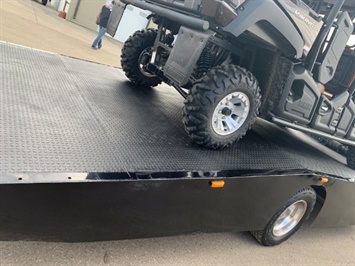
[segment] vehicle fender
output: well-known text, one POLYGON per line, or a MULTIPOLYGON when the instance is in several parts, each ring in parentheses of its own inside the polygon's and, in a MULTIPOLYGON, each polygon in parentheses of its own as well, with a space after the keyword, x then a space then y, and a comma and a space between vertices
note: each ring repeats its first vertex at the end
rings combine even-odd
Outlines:
POLYGON ((283 44, 286 43, 294 49, 296 58, 301 58, 303 54, 304 41, 301 35, 282 9, 272 0, 268 0, 260 1, 250 0, 245 2, 242 6, 238 8, 238 16, 229 24, 223 28, 224 31, 229 32, 236 37, 237 37, 246 31, 249 31, 280 49, 280 50, 284 50, 283 44), (264 24, 273 27, 263 27, 264 24))
POLYGON ((326 193, 326 198, 323 206, 315 220, 312 226, 316 227, 339 226, 346 226, 355 224, 355 184, 354 179, 350 180, 333 179, 325 185, 326 193))

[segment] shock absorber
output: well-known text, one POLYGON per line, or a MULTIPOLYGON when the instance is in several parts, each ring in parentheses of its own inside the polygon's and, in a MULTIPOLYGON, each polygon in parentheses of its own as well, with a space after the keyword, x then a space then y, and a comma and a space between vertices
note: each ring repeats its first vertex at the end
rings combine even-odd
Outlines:
POLYGON ((197 77, 195 78, 200 78, 205 75, 210 68, 211 66, 211 57, 209 51, 206 49, 204 49, 197 63, 197 68, 196 75, 197 77))

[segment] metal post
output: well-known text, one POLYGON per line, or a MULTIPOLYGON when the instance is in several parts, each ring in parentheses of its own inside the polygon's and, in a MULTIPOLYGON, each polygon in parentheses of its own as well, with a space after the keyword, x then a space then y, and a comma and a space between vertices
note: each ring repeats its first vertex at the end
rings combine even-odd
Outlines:
POLYGON ((73 19, 76 19, 76 16, 78 12, 80 6, 81 0, 78 0, 78 1, 75 8, 73 16, 73 19))

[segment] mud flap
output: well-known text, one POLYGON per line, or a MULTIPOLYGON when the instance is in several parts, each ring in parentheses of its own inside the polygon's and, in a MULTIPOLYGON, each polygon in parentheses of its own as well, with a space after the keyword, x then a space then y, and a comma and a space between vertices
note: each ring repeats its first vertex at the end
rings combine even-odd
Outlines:
POLYGON ((107 28, 107 33, 113 37, 115 36, 116 32, 122 17, 126 6, 127 5, 123 3, 119 0, 114 2, 112 10, 108 23, 107 28))
POLYGON ((185 85, 188 81, 190 76, 194 69, 200 56, 208 41, 209 37, 213 35, 213 31, 201 31, 195 30, 182 26, 179 31, 178 36, 166 64, 164 68, 164 75, 177 84, 181 86, 185 85))

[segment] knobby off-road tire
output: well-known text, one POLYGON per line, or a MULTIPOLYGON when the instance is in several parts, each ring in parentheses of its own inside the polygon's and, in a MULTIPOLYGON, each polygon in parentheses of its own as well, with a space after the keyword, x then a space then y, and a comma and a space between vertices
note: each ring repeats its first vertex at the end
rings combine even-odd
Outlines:
POLYGON ((207 148, 218 149, 226 147, 238 140, 245 135, 255 121, 259 111, 261 99, 260 90, 256 78, 249 72, 242 68, 232 65, 227 65, 214 68, 201 79, 195 83, 186 99, 183 111, 183 123, 188 134, 197 144, 202 145, 207 148))
POLYGON ((49 0, 43 0, 41 1, 42 5, 45 5, 43 6, 47 5, 48 1, 49 0))
POLYGON ((301 190, 291 197, 273 216, 267 224, 263 230, 250 232, 256 239, 260 243, 265 246, 272 246, 280 244, 285 241, 295 233, 296 233, 305 221, 309 216, 313 210, 316 200, 316 194, 314 190, 310 187, 306 187, 301 190))
POLYGON ((149 62, 151 58, 151 49, 153 46, 157 35, 157 31, 153 29, 148 29, 144 30, 138 31, 128 38, 123 47, 121 55, 121 64, 122 68, 126 75, 132 82, 142 86, 148 87, 152 87, 156 86, 161 83, 161 80, 152 74, 148 72, 144 69, 144 64, 149 62))
POLYGON ((355 170, 355 146, 350 146, 348 147, 347 160, 347 165, 351 168, 355 170))

